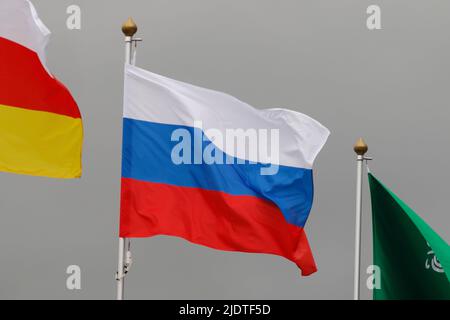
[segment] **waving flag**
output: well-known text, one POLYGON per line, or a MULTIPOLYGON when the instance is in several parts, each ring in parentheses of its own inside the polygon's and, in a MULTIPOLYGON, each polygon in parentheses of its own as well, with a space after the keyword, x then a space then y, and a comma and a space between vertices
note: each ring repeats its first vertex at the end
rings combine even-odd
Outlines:
POLYGON ((60 178, 75 178, 81 176, 82 123, 81 116, 76 103, 67 89, 49 73, 45 63, 45 49, 49 39, 50 32, 38 17, 36 12, 31 2, 24 0, 0 0, 0 171, 22 174, 60 178))
POLYGON ((326 141, 330 131, 314 120, 297 112, 281 109, 258 110, 226 94, 194 86, 157 75, 128 64, 125 71, 125 83, 121 212, 120 237, 147 237, 159 235, 177 236, 198 244, 222 250, 273 254, 282 256, 296 263, 306 276, 316 271, 316 266, 303 228, 309 215, 313 199, 313 181, 312 168, 314 160, 326 141))
POLYGON ((375 176, 369 173, 369 181, 372 203, 374 264, 380 268, 380 286, 374 290, 373 295, 374 300, 396 299, 400 300, 421 299, 450 300, 450 246, 436 233, 409 207, 390 190, 383 185, 375 176))

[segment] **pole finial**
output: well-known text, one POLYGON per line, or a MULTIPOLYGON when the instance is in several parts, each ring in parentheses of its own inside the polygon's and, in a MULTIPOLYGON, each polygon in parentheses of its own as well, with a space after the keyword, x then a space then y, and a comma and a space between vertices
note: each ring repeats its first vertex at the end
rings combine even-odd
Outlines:
POLYGON ((130 37, 134 36, 136 33, 138 29, 137 25, 136 24, 132 18, 130 17, 122 26, 122 32, 123 32, 125 36, 130 37))
POLYGON ((359 138, 353 148, 356 154, 359 155, 363 156, 368 150, 368 147, 364 140, 361 138, 359 138))

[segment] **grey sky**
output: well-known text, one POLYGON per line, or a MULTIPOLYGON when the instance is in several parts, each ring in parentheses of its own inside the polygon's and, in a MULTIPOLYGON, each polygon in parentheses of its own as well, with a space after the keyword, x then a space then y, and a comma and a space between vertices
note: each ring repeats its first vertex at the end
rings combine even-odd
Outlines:
MULTIPOLYGON (((352 145, 362 135, 369 145, 369 154, 376 159, 370 163, 372 172, 412 207, 445 239, 449 239, 450 222, 448 204, 450 174, 448 167, 450 137, 448 104, 450 79, 450 2, 433 0, 406 0, 388 1, 344 0, 284 1, 254 0, 229 1, 219 0, 130 0, 126 1, 36 0, 35 5, 42 19, 53 33, 48 54, 48 66, 72 91, 83 114, 85 133, 83 179, 73 181, 64 181, 0 174, 0 298, 56 298, 69 299, 114 298, 120 178, 122 92, 124 47, 120 26, 131 15, 139 25, 138 36, 145 40, 139 46, 137 58, 139 66, 173 78, 229 93, 254 106, 292 108, 315 118, 331 130, 331 137, 315 164, 315 203, 306 228, 319 270, 315 275, 301 279, 295 264, 276 256, 222 252, 190 244, 180 239, 163 237, 133 241, 134 266, 125 283, 127 298, 184 298, 188 299, 221 298, 351 299, 353 280, 354 201, 356 165, 352 145), (65 288, 66 266, 78 264, 82 271, 82 291, 69 291, 65 288), (369 4, 379 4, 382 10, 382 30, 370 31, 365 27, 366 9, 369 4), (66 27, 66 7, 76 3, 82 8, 82 30, 69 31, 66 27)), ((362 274, 371 261, 370 204, 365 177, 362 274)), ((370 298, 370 293, 362 288, 362 298, 370 298)))

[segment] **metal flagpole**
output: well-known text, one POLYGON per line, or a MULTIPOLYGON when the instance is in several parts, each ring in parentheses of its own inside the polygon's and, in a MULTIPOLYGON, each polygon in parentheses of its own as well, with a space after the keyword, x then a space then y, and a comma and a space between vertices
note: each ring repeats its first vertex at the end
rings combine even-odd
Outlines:
POLYGON ((362 185, 363 165, 363 161, 367 159, 364 156, 368 149, 367 145, 361 137, 354 146, 354 150, 357 155, 357 171, 356 194, 356 214, 355 237, 355 250, 354 273, 354 300, 359 300, 360 296, 360 265, 361 251, 360 247, 361 237, 361 223, 362 201, 362 185))
MULTIPOLYGON (((126 257, 126 248, 129 248, 129 239, 125 238, 119 238, 118 263, 118 269, 116 278, 117 282, 117 300, 124 300, 124 279, 126 272, 126 266, 125 259, 129 258, 127 253, 126 257)), ((125 64, 134 64, 133 53, 133 43, 141 39, 133 39, 133 37, 137 31, 137 26, 131 17, 122 25, 122 31, 125 36, 125 64)))

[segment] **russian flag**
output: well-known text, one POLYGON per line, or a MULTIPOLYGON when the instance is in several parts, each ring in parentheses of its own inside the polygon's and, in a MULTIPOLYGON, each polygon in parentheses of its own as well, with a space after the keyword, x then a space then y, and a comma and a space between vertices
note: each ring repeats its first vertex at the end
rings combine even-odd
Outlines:
POLYGON ((221 250, 273 254, 282 256, 296 263, 305 276, 317 270, 304 230, 313 200, 313 179, 312 168, 314 160, 329 136, 329 130, 313 119, 300 113, 284 109, 272 109, 258 110, 224 93, 198 87, 161 76, 128 64, 125 68, 125 80, 120 237, 137 238, 164 235, 180 237, 194 243, 221 250))

